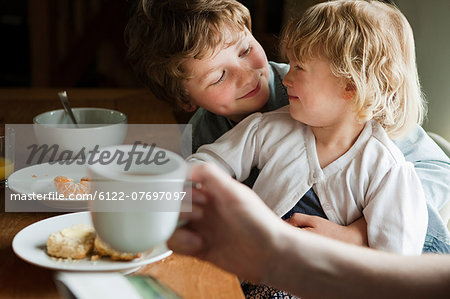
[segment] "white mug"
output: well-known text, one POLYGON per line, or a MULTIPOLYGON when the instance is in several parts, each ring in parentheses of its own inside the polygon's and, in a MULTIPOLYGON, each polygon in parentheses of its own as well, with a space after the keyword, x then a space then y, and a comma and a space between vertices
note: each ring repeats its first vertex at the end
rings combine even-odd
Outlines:
POLYGON ((152 145, 136 144, 132 145, 122 145, 103 148, 88 161, 88 171, 91 182, 90 193, 94 199, 89 202, 94 225, 99 237, 113 248, 123 252, 136 253, 146 251, 159 244, 166 242, 176 228, 178 218, 182 201, 186 193, 183 190, 186 174, 186 164, 182 157, 170 151, 156 147, 152 145))

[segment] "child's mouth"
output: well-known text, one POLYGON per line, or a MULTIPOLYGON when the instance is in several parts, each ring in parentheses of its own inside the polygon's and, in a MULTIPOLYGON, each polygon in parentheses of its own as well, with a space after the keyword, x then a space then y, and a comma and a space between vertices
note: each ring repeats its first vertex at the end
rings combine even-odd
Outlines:
POLYGON ((259 81, 255 89, 251 91, 242 97, 238 99, 240 99, 249 98, 254 96, 255 95, 260 91, 261 87, 261 81, 259 81))

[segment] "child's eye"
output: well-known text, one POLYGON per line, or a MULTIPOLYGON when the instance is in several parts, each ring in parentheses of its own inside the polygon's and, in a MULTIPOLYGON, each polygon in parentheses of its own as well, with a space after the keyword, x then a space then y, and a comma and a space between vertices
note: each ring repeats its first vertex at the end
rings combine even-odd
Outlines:
POLYGON ((212 84, 212 85, 216 85, 220 83, 224 80, 225 76, 225 71, 223 71, 221 76, 217 81, 212 84))
POLYGON ((301 66, 297 65, 295 65, 295 69, 299 70, 303 70, 303 68, 301 66))
POLYGON ((245 56, 251 53, 252 49, 252 47, 250 44, 247 49, 239 56, 242 56, 240 57, 245 56))

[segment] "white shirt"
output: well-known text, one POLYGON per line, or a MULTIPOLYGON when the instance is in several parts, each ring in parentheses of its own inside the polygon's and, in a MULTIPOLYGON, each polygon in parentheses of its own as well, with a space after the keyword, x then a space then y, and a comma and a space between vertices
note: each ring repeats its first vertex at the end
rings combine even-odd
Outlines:
POLYGON ((315 146, 315 137, 310 127, 292 119, 287 106, 265 114, 257 113, 250 115, 212 144, 201 146, 197 153, 188 158, 188 161, 211 161, 219 165, 239 181, 245 180, 254 166, 261 170, 253 189, 277 215, 282 216, 292 208, 312 186, 329 220, 341 225, 347 225, 364 215, 367 225, 368 242, 370 247, 403 254, 421 254, 427 227, 427 209, 421 184, 411 163, 405 161, 403 155, 393 143, 379 124, 373 121, 368 122, 354 144, 346 153, 323 169, 320 166, 315 146))

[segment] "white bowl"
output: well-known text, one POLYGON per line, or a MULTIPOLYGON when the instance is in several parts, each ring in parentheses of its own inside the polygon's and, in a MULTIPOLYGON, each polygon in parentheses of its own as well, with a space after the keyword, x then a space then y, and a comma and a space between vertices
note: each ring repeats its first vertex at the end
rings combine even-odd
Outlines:
MULTIPOLYGON (((82 149, 87 157, 90 151, 101 147, 122 144, 125 138, 127 130, 127 118, 125 114, 115 110, 100 108, 72 108, 74 115, 78 123, 78 128, 73 124, 68 115, 63 109, 46 112, 38 115, 33 119, 35 136, 40 146, 46 145, 50 148, 57 144, 57 155, 59 155, 64 151, 70 151, 73 159, 82 149)), ((69 158, 67 152, 65 159, 69 158)))

